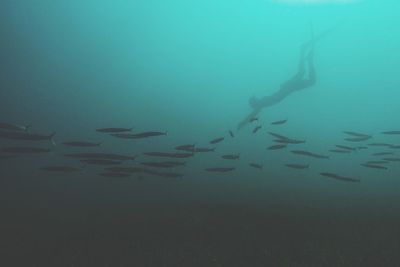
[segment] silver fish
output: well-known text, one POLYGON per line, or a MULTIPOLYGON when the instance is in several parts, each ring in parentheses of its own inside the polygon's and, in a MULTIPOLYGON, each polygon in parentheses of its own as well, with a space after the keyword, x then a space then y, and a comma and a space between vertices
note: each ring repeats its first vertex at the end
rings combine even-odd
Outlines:
POLYGON ((307 165, 305 164, 286 164, 284 165, 290 168, 297 169, 308 169, 309 167, 308 163, 307 165))
POLYGON ((224 137, 219 137, 214 139, 209 142, 211 144, 215 144, 220 142, 224 140, 224 137))
POLYGON ((0 137, 3 138, 18 140, 40 141, 47 140, 52 140, 56 133, 54 131, 52 134, 48 135, 37 134, 22 132, 10 132, 0 131, 0 137))
POLYGON ((235 170, 235 168, 233 167, 213 167, 209 168, 204 169, 209 172, 227 172, 235 170))
POLYGON ((382 132, 382 134, 391 135, 400 135, 400 131, 398 130, 394 130, 396 131, 388 131, 382 132))
POLYGON ((62 172, 67 173, 79 171, 79 169, 73 167, 67 166, 47 166, 40 168, 45 171, 58 172, 62 172))
POLYGON ((279 125, 283 124, 287 122, 287 119, 283 119, 285 120, 280 120, 272 122, 271 124, 274 125, 279 125))
POLYGON ((240 158, 240 154, 228 154, 226 155, 222 155, 221 158, 229 160, 238 160, 240 158))
POLYGON ((21 154, 30 154, 43 153, 47 153, 51 151, 51 150, 46 148, 30 147, 5 147, 0 150, 4 153, 21 154))
POLYGON ((261 169, 264 167, 260 164, 254 163, 249 163, 249 167, 250 166, 257 169, 261 169))
POLYGON ((360 182, 360 180, 358 179, 348 177, 344 177, 333 173, 325 172, 321 172, 320 175, 323 176, 339 180, 343 181, 352 182, 360 182))
POLYGON ((370 168, 379 169, 384 169, 384 170, 388 169, 387 167, 379 165, 373 164, 368 164, 364 163, 359 165, 370 168))
POLYGON ((314 157, 314 158, 327 159, 330 157, 328 156, 312 153, 307 151, 301 150, 292 150, 291 152, 295 154, 307 156, 314 157))
POLYGON ((97 132, 106 133, 115 133, 128 132, 132 131, 133 127, 131 128, 120 128, 112 127, 110 128, 100 128, 96 129, 97 132))
POLYGON ((276 150, 285 148, 288 146, 285 144, 280 144, 276 145, 272 145, 267 148, 269 150, 276 150))
POLYGON ((346 131, 342 132, 345 133, 345 134, 357 137, 373 137, 370 135, 361 133, 350 131, 346 131))
POLYGON ((32 126, 28 125, 25 126, 21 125, 13 124, 4 122, 0 122, 0 129, 16 131, 26 131, 32 126))
POLYGON ((97 165, 117 165, 122 163, 121 161, 105 159, 83 159, 79 161, 86 164, 97 165))
POLYGON ((101 145, 101 143, 97 143, 81 141, 71 141, 67 142, 62 142, 62 144, 66 146, 81 147, 96 147, 101 145))
POLYGON ((129 156, 117 154, 107 153, 73 153, 69 154, 65 154, 63 155, 67 157, 78 158, 97 159, 116 160, 120 161, 131 160, 135 160, 136 156, 129 156))

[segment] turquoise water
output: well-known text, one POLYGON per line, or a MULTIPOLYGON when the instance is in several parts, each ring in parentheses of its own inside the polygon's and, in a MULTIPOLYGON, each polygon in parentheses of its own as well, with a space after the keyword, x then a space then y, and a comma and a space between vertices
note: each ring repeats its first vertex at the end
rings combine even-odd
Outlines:
POLYGON ((359 165, 367 161, 382 159, 371 154, 386 151, 394 152, 389 157, 399 157, 399 150, 367 145, 373 143, 400 145, 400 135, 386 135, 381 132, 400 130, 397 117, 400 112, 399 100, 400 39, 398 32, 400 5, 397 1, 326 1, 322 3, 289 3, 297 1, 185 1, 181 0, 159 1, 4 1, 0 2, 1 65, 0 70, 0 121, 31 126, 28 133, 55 133, 54 143, 0 139, 0 146, 38 146, 52 149, 45 155, 25 155, 10 159, 0 159, 4 223, 6 237, 1 245, 11 266, 102 266, 149 266, 330 266, 398 266, 400 259, 395 254, 399 248, 398 213, 399 162, 386 163, 387 171, 359 165), (182 144, 216 148, 214 152, 198 153, 186 160, 186 166, 173 169, 184 177, 175 179, 135 173, 129 178, 108 178, 97 175, 104 169, 100 166, 83 166, 79 161, 62 156, 66 153, 94 151, 139 156, 135 162, 124 162, 123 166, 140 166, 140 161, 161 160, 144 156, 142 152, 169 151, 182 144), (297 71, 300 45, 326 30, 332 32, 315 45, 316 84, 289 96, 280 103, 261 112, 256 121, 237 131, 237 125, 251 110, 248 99, 274 94, 297 71), (156 131, 167 132, 166 136, 134 140, 120 139, 94 131, 103 127, 134 127, 133 132, 156 131), (270 131, 307 142, 276 151, 265 149, 274 144, 270 131), (102 142, 100 147, 87 149, 65 147, 62 142, 71 140, 102 142), (51 165, 67 165, 80 169, 72 174, 45 172, 39 168, 51 165), (342 131, 352 131, 372 135, 370 140, 355 143, 343 140, 350 137, 342 131), (294 155, 290 150, 304 150, 329 156, 329 160, 294 155), (369 147, 344 154, 329 152, 338 145, 369 147), (353 183, 321 176, 321 171, 361 180, 353 183), (203 170, 210 167, 235 167, 234 172, 212 173, 203 170), (309 168, 302 170, 286 168, 287 163, 309 164, 309 168), (221 155, 240 153, 240 161, 221 160, 221 155), (213 146, 209 141, 219 136, 226 139, 213 146), (274 121, 288 119, 284 125, 270 125, 274 121), (250 167, 249 163, 262 164, 262 170, 250 167), (263 127, 256 133, 251 132, 257 125, 263 127))

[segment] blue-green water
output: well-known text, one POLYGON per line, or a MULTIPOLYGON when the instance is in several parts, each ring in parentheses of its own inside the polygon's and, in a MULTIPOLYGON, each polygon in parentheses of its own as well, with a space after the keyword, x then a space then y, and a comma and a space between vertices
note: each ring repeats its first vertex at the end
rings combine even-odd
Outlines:
POLYGON ((0 138, 0 147, 27 146, 50 148, 51 152, 40 155, 24 155, 9 159, 0 159, 2 212, 0 251, 7 266, 399 266, 400 260, 396 254, 400 248, 399 223, 399 162, 389 162, 384 170, 360 166, 367 161, 400 156, 397 148, 368 146, 372 143, 400 144, 400 135, 386 135, 381 132, 399 130, 400 38, 398 33, 400 5, 397 1, 361 1, 334 3, 287 3, 297 1, 225 1, 159 1, 4 1, 0 2, 0 122, 32 126, 28 133, 56 133, 53 146, 50 141, 34 142, 0 138), (147 157, 141 153, 153 151, 171 152, 181 144, 194 144, 198 147, 215 147, 215 152, 197 153, 186 160, 186 166, 172 169, 184 176, 177 179, 136 173, 127 178, 100 177, 103 166, 84 166, 79 160, 63 157, 64 153, 97 152, 139 155, 135 162, 123 162, 122 166, 139 166, 142 161, 160 161, 165 159, 147 157), (271 95, 297 71, 300 46, 314 36, 327 30, 333 31, 316 44, 314 56, 317 80, 315 85, 290 95, 280 103, 263 110, 256 121, 237 131, 237 125, 250 111, 249 98, 271 95), (130 140, 121 139, 94 131, 103 127, 134 127, 132 133, 148 131, 167 131, 167 136, 130 140), (268 150, 274 139, 268 131, 307 141, 281 150, 268 150), (80 169, 73 174, 45 172, 41 166, 67 165, 80 169), (70 148, 61 143, 72 140, 103 142, 95 148, 70 148), (344 131, 360 132, 373 136, 364 142, 348 142, 344 131), (330 152, 336 145, 367 146, 345 154, 330 152), (293 154, 290 150, 304 150, 329 156, 329 159, 319 159, 293 154), (321 176, 322 171, 361 180, 353 183, 321 176), (210 167, 235 167, 234 172, 212 173, 203 170, 210 167), (309 164, 309 168, 302 170, 286 168, 287 163, 309 164), (241 160, 233 161, 221 159, 222 154, 239 154, 241 160), (378 157, 371 154, 390 150, 394 155, 378 157), (223 142, 213 145, 208 141, 223 136, 223 142), (274 121, 288 119, 284 125, 270 125, 274 121), (249 163, 262 164, 262 170, 250 167, 249 163), (263 127, 256 133, 251 132, 257 125, 263 127))

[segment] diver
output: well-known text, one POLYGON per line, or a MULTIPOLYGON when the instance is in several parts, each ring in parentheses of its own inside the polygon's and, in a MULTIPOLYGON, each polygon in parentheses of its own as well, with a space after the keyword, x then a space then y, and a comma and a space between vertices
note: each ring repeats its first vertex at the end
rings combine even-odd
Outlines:
POLYGON ((282 84, 281 85, 279 90, 271 95, 260 98, 253 97, 249 99, 249 103, 253 110, 246 118, 239 123, 238 130, 244 126, 257 116, 258 112, 259 114, 263 108, 269 107, 277 104, 283 100, 288 96, 293 93, 313 86, 316 82, 316 73, 314 65, 314 49, 315 43, 329 32, 328 30, 317 37, 312 39, 308 42, 304 43, 301 47, 300 52, 300 57, 298 69, 297 73, 293 77, 282 84), (306 69, 306 64, 307 66, 307 72, 306 69))

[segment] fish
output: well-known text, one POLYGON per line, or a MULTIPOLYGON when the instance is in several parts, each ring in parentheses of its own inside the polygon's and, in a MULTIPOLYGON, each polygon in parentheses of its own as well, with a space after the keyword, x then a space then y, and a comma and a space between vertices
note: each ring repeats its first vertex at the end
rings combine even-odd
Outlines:
POLYGON ((0 129, 6 130, 17 131, 26 131, 32 126, 28 125, 20 125, 3 122, 0 122, 0 129))
POLYGON ((370 168, 379 169, 386 169, 384 170, 388 169, 387 167, 379 165, 373 164, 369 164, 363 163, 359 165, 370 168))
POLYGON ((364 164, 374 165, 381 164, 385 164, 389 163, 389 161, 385 161, 383 160, 381 161, 368 161, 364 164))
POLYGON ((249 163, 249 167, 250 166, 257 169, 261 169, 264 167, 260 164, 254 163, 249 163))
POLYGON ((79 171, 79 169, 74 167, 66 166, 43 166, 45 167, 41 167, 41 170, 53 172, 62 172, 67 173, 79 171))
POLYGON ((47 153, 51 151, 51 149, 34 147, 33 147, 3 147, 1 150, 1 152, 5 153, 26 154, 47 153))
POLYGON ((391 147, 392 145, 391 144, 383 143, 371 143, 366 145, 371 146, 386 147, 391 147))
POLYGON ((101 145, 101 143, 97 143, 81 141, 71 141, 67 142, 62 142, 62 144, 66 146, 81 147, 97 147, 101 145))
POLYGON ((227 172, 235 170, 235 168, 233 167, 213 167, 209 168, 206 168, 205 171, 212 172, 227 172))
POLYGON ((167 134, 167 132, 147 131, 149 132, 144 132, 131 135, 136 139, 143 138, 144 138, 160 136, 166 136, 167 134))
POLYGON ((253 130, 252 132, 255 133, 263 127, 261 126, 256 126, 253 130))
POLYGON ((222 155, 221 158, 229 160, 236 160, 240 159, 240 154, 228 154, 226 155, 222 155))
POLYGON ((290 168, 297 169, 308 169, 309 167, 308 163, 307 165, 305 164, 286 164, 284 165, 290 168))
POLYGON ((232 138, 234 137, 234 135, 232 131, 230 130, 229 129, 229 133, 232 138))
POLYGON ((215 147, 213 148, 203 148, 199 147, 201 148, 195 148, 194 152, 213 152, 215 151, 215 147))
POLYGON ((140 162, 141 165, 153 167, 160 168, 169 168, 176 167, 176 165, 172 165, 164 162, 140 162))
POLYGON ((395 153, 391 152, 379 152, 371 154, 374 156, 381 156, 388 155, 392 155, 395 153))
POLYGON ((41 141, 48 140, 52 141, 52 140, 56 133, 54 132, 48 135, 38 134, 29 133, 25 132, 12 132, 0 131, 0 138, 12 139, 17 140, 22 140, 37 141, 41 141))
POLYGON ((195 148, 195 144, 186 144, 184 145, 177 146, 176 145, 175 150, 184 151, 190 152, 194 152, 195 148))
POLYGON ((249 119, 249 123, 250 122, 258 121, 258 118, 257 117, 253 117, 249 119))
POLYGON ((179 173, 163 172, 159 172, 150 170, 146 170, 145 173, 161 177, 172 178, 179 178, 183 177, 183 174, 179 173))
POLYGON ((276 150, 285 148, 288 146, 285 144, 279 144, 275 145, 272 145, 266 148, 269 150, 276 150))
POLYGON ((359 142, 367 140, 371 138, 371 136, 365 136, 363 137, 347 138, 343 139, 350 142, 359 142))
POLYGON ((399 162, 400 160, 400 158, 392 157, 388 157, 390 158, 383 158, 383 160, 393 162, 399 162))
POLYGON ((134 134, 128 133, 111 133, 110 135, 114 137, 120 138, 123 139, 137 139, 134 134))
POLYGON ((341 145, 336 145, 337 148, 344 149, 352 151, 355 151, 356 149, 357 148, 341 145))
POLYGON ((99 175, 104 177, 115 178, 121 178, 130 177, 130 174, 129 173, 125 173, 111 172, 102 172, 104 173, 100 173, 99 175))
POLYGON ((301 144, 306 142, 305 140, 301 140, 289 139, 276 139, 272 141, 279 143, 292 144, 301 144))
POLYGON ((400 149, 400 145, 392 145, 388 148, 393 149, 400 149))
POLYGON ((291 139, 287 137, 276 133, 270 132, 268 132, 269 134, 279 139, 285 140, 289 140, 291 139))
POLYGON ((271 125, 279 125, 283 124, 287 122, 287 119, 283 119, 285 120, 280 120, 272 122, 271 125))
POLYGON ((137 167, 122 167, 119 166, 115 167, 109 167, 104 169, 108 172, 128 173, 135 173, 144 172, 145 170, 145 169, 137 167))
POLYGON ((399 130, 396 130, 392 131, 386 131, 382 132, 382 134, 389 135, 400 135, 400 131, 399 130))
POLYGON ((368 147, 364 146, 358 146, 357 149, 362 150, 368 149, 368 147))
POLYGON ((133 130, 133 127, 129 128, 121 128, 111 127, 109 128, 100 128, 96 129, 97 132, 106 133, 114 133, 129 132, 133 130))
POLYGON ((158 157, 162 157, 179 158, 186 158, 191 157, 195 154, 191 153, 178 153, 160 152, 145 152, 142 154, 149 156, 158 157))
POLYGON ((370 135, 361 133, 350 131, 343 131, 344 134, 345 132, 345 134, 357 137, 373 137, 370 135))
POLYGON ((343 181, 352 182, 360 182, 360 180, 358 179, 348 177, 344 177, 333 173, 325 172, 321 172, 320 175, 323 176, 339 180, 343 181))
POLYGON ((322 155, 313 153, 307 151, 301 150, 292 150, 291 152, 295 154, 301 155, 308 156, 316 158, 325 159, 329 159, 329 156, 322 155))
POLYGON ((86 164, 95 165, 117 165, 122 163, 122 162, 117 160, 103 159, 83 159, 79 161, 86 164))
POLYGON ((224 140, 224 137, 219 137, 214 139, 208 142, 211 144, 215 144, 220 142, 224 140))
POLYGON ((63 155, 67 157, 78 158, 99 159, 112 160, 124 161, 127 160, 136 160, 134 159, 138 156, 129 156, 117 154, 107 153, 72 153, 70 154, 65 154, 63 155))
POLYGON ((339 153, 350 153, 350 151, 349 150, 341 149, 333 149, 329 150, 330 152, 339 153))
POLYGON ((164 161, 163 163, 176 166, 185 166, 186 164, 186 162, 178 161, 164 161))

